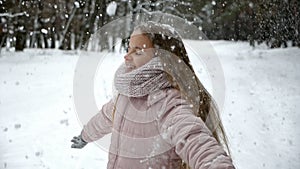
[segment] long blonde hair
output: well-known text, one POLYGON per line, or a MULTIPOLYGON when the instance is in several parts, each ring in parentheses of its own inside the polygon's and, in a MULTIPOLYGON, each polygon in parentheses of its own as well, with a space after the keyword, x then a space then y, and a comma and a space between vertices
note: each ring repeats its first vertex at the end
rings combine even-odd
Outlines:
MULTIPOLYGON (((172 82, 176 82, 176 86, 187 99, 194 105, 199 105, 194 107, 196 108, 195 115, 201 118, 212 133, 213 136, 217 141, 227 152, 230 157, 231 155, 230 150, 228 144, 228 140, 221 120, 219 115, 219 111, 217 105, 215 101, 203 85, 199 79, 196 75, 194 70, 192 66, 183 42, 180 36, 173 28, 163 25, 152 22, 149 22, 136 26, 134 30, 138 30, 149 37, 153 44, 156 49, 159 49, 159 51, 165 51, 161 59, 165 67, 166 71, 169 75, 169 80, 172 82), (178 69, 176 73, 173 71, 175 65, 178 61, 181 62, 182 60, 186 68, 178 69), (188 79, 192 82, 188 87, 186 83, 188 79), (172 56, 176 56, 179 60, 177 60, 173 57, 166 57, 171 54, 172 56), (186 75, 186 72, 190 73, 190 76, 186 75), (192 86, 194 91, 190 92, 192 86), (182 75, 186 76, 184 79, 182 75), (182 73, 181 71, 187 71, 182 73)), ((185 168, 189 168, 185 162, 182 162, 182 166, 185 168)))

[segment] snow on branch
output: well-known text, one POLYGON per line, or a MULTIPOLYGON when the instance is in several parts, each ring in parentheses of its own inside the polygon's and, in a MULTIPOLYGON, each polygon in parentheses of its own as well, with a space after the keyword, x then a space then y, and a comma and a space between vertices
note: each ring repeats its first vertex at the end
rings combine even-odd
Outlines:
POLYGON ((156 6, 161 5, 159 4, 170 3, 177 3, 181 5, 183 5, 187 7, 191 7, 192 5, 192 3, 188 2, 173 0, 163 0, 161 1, 162 0, 154 2, 156 6))
POLYGON ((27 15, 27 13, 25 12, 20 12, 22 13, 17 13, 13 14, 9 13, 0 13, 0 17, 5 16, 6 17, 10 17, 11 18, 20 16, 27 15))

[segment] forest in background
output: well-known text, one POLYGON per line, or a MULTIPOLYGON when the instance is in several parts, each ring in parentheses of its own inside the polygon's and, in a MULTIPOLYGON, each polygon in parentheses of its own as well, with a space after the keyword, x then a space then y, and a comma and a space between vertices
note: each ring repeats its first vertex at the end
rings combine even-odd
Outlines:
MULTIPOLYGON (((150 13, 154 11, 158 11, 178 16, 184 19, 188 24, 193 24, 206 35, 208 39, 215 40, 220 40, 247 41, 253 46, 261 43, 265 43, 271 48, 294 46, 300 47, 300 13, 299 15, 300 4, 298 0, 242 0, 238 1, 232 0, 187 0, 183 1, 177 0, 152 0, 148 1, 144 0, 77 0, 0 0, 0 48, 8 48, 15 47, 15 51, 21 51, 25 48, 57 48, 65 50, 82 49, 92 34, 107 23, 130 14, 143 12, 150 13)), ((112 32, 121 32, 129 36, 132 26, 125 27, 129 24, 124 23, 115 27, 112 32)), ((109 45, 109 39, 99 42, 103 46, 109 45)), ((112 39, 116 39, 117 34, 111 33, 112 39)), ((190 37, 190 39, 197 39, 198 37, 190 37)))

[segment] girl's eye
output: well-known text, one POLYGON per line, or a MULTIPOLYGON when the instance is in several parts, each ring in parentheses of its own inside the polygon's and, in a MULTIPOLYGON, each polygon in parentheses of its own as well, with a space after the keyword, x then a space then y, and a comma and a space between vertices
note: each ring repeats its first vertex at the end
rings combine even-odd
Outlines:
POLYGON ((139 51, 134 54, 138 55, 142 55, 143 54, 139 51))
POLYGON ((145 52, 142 50, 136 50, 135 54, 137 55, 141 55, 145 52))

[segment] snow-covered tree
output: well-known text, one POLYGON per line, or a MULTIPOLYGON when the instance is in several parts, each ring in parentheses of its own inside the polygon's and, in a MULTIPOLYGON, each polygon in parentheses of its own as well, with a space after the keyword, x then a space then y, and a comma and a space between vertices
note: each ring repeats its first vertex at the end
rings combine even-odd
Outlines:
MULTIPOLYGON (((108 23, 131 13, 133 17, 138 13, 142 12, 148 14, 154 11, 173 14, 182 18, 189 24, 195 24, 210 39, 240 40, 249 41, 251 45, 264 42, 273 48, 278 47, 287 47, 289 40, 293 46, 300 46, 299 29, 300 13, 299 15, 300 3, 296 0, 243 0, 239 1, 229 0, 187 0, 183 1, 177 0, 76 0, 32 0, 28 1, 20 0, 0 0, 0 47, 14 47, 17 51, 27 47, 50 48, 58 48, 66 50, 84 48, 90 37, 97 30, 108 23)), ((110 46, 122 35, 129 36, 135 24, 136 18, 131 19, 117 23, 100 42, 96 45, 100 46, 100 50, 110 48, 114 51, 114 46, 110 46), (113 43, 108 43, 110 38, 113 43)), ((191 34, 188 38, 196 39, 199 37, 191 34)), ((126 38, 122 43, 123 48, 126 48, 126 38)))

